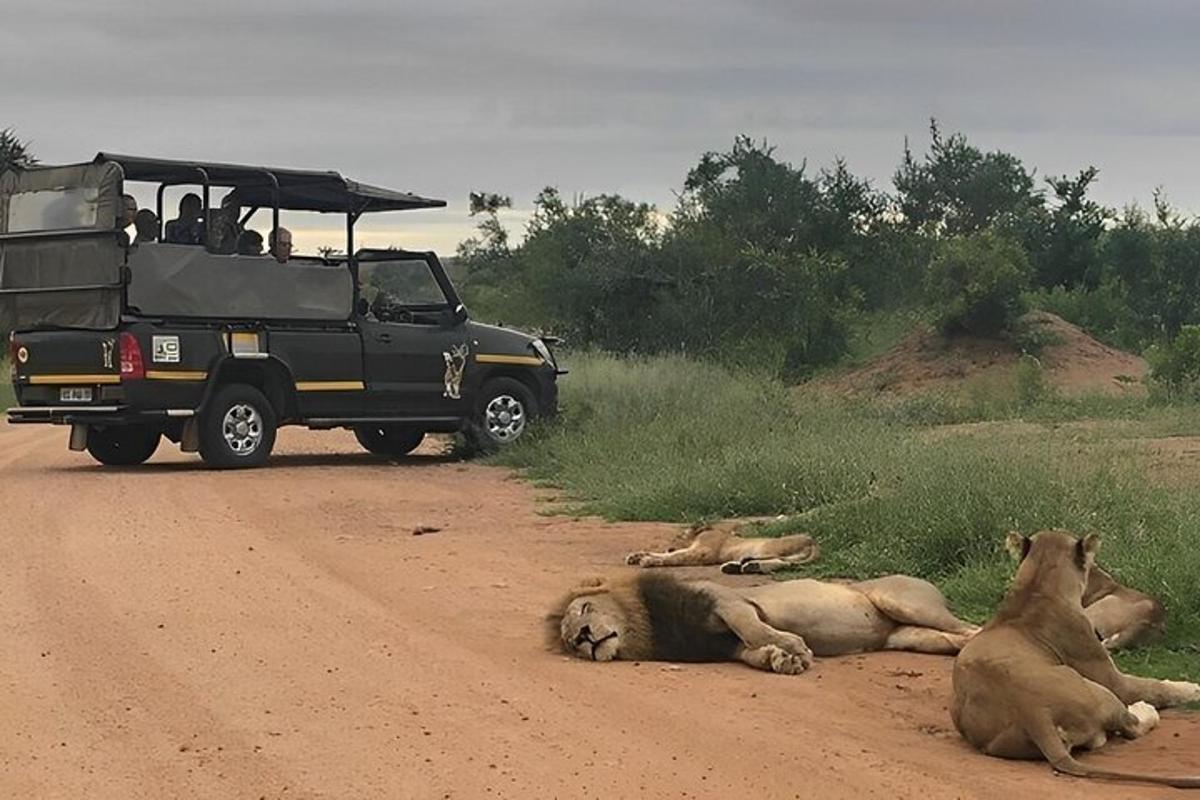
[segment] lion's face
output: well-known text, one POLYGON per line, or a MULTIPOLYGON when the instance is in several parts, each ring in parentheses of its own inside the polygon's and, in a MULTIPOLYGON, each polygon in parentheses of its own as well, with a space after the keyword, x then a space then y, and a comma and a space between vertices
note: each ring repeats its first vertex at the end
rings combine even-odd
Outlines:
POLYGON ((593 594, 577 598, 568 605, 562 617, 560 629, 562 642, 566 650, 582 658, 597 661, 609 661, 616 658, 621 645, 625 626, 625 614, 613 598, 604 594, 593 594))

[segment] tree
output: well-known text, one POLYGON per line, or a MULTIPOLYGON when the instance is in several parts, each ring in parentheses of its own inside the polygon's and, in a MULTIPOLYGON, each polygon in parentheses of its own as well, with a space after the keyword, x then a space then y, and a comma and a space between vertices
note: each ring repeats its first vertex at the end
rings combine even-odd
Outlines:
POLYGON ((927 303, 937 312, 941 328, 945 334, 965 333, 988 337, 1007 331, 1023 309, 1021 297, 1028 284, 1029 268, 1027 257, 1021 246, 1010 238, 989 231, 946 240, 931 265, 926 280, 927 303))
POLYGON ((1098 176, 1098 170, 1092 165, 1081 171, 1076 178, 1058 177, 1046 178, 1054 197, 1052 208, 1037 246, 1031 254, 1038 283, 1047 288, 1059 286, 1069 289, 1081 285, 1094 290, 1102 278, 1099 244, 1107 222, 1114 215, 1110 210, 1087 198, 1087 192, 1098 176))
POLYGON ((31 150, 30 143, 20 140, 12 128, 2 128, 0 132, 0 173, 9 170, 22 170, 38 163, 31 150))
POLYGON ((969 144, 961 132, 943 138, 936 120, 930 120, 931 145, 929 153, 920 161, 915 157, 906 140, 902 162, 893 179, 897 193, 897 209, 910 229, 934 235, 956 235, 977 233, 992 227, 1018 230, 1027 216, 1040 210, 1043 204, 1041 193, 1035 190, 1033 176, 1014 155, 998 151, 986 153, 969 144))

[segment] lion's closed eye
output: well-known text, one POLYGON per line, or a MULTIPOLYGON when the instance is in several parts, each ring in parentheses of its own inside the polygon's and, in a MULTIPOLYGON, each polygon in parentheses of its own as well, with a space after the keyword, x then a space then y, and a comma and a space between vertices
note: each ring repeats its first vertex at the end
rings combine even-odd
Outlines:
POLYGON ((580 608, 580 615, 591 613, 593 609, 592 602, 584 602, 580 608))

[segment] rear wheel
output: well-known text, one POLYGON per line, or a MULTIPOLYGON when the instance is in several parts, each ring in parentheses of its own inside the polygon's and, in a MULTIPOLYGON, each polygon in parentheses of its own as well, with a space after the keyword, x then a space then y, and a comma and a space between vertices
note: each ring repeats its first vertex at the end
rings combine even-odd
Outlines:
POLYGON ((88 431, 87 444, 87 452, 100 463, 113 466, 129 466, 141 464, 152 456, 160 442, 161 432, 143 425, 124 425, 100 428, 94 426, 88 431))
POLYGON ((419 446, 425 437, 425 431, 397 425, 365 425, 354 428, 354 433, 359 443, 368 451, 377 455, 395 457, 406 455, 419 446))
POLYGON ((263 465, 268 459, 276 438, 277 417, 273 408, 262 393, 255 387, 244 384, 229 384, 219 389, 210 400, 200 421, 199 439, 201 456, 208 465, 221 469, 255 467, 263 465))

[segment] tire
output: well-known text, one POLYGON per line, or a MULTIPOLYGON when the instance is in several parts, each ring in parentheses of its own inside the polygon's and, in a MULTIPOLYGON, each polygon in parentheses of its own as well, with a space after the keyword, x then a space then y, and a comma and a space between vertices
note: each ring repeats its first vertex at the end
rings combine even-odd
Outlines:
POLYGON ((275 411, 262 393, 254 387, 246 384, 229 384, 218 389, 208 403, 199 424, 200 455, 207 465, 220 469, 261 467, 268 460, 276 438, 277 418, 275 411))
POLYGON ((157 430, 141 425, 127 425, 101 428, 93 426, 88 432, 86 449, 93 458, 102 464, 112 466, 131 466, 141 464, 151 457, 160 443, 161 433, 157 430))
POLYGON ((406 455, 418 447, 425 438, 426 431, 398 425, 372 425, 355 427, 354 431, 357 441, 369 452, 380 456, 397 457, 406 455))
POLYGON ((486 381, 481 389, 470 428, 468 439, 481 450, 489 452, 517 441, 525 435, 531 422, 537 417, 539 412, 533 392, 521 381, 508 377, 497 377, 486 381))

